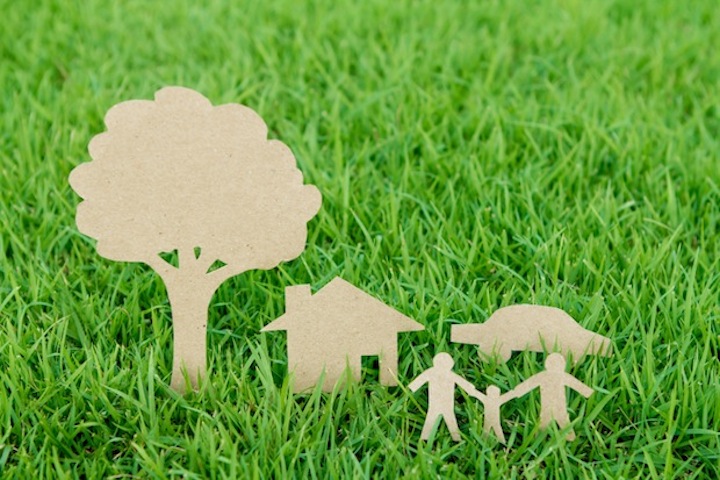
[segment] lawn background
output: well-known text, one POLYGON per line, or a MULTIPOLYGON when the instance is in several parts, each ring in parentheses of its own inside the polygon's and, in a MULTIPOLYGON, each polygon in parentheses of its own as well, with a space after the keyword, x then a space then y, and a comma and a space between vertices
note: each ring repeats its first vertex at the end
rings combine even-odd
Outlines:
POLYGON ((720 473, 719 253, 720 207, 720 10, 716 1, 573 1, 161 2, 41 1, 24 3, 1 0, 0 33, 0 466, 3 476, 21 478, 134 476, 347 478, 352 477, 577 477, 716 478, 720 473), (248 272, 221 285, 210 308, 210 375, 201 392, 182 399, 168 389, 171 354, 170 309, 161 279, 144 265, 105 261, 74 227, 74 210, 79 200, 66 183, 71 168, 90 159, 85 148, 111 105, 128 99, 150 99, 164 85, 183 85, 200 91, 214 103, 241 102, 258 111, 276 137, 291 147, 307 180, 323 192, 323 209, 309 225, 308 248, 300 258, 268 272, 248 272), (584 326, 614 339, 615 357, 589 359, 571 372, 597 390, 590 400, 569 396, 578 439, 568 445, 559 431, 537 432, 538 393, 504 406, 507 448, 480 437, 481 405, 457 395, 463 441, 454 445, 443 426, 430 446, 418 441, 427 395, 365 383, 331 395, 292 396, 286 384, 285 335, 257 331, 284 311, 283 286, 308 282, 318 289, 337 274, 426 325, 426 332, 402 335, 400 377, 405 386, 441 350, 454 354, 457 371, 482 388, 492 383, 508 389, 542 368, 542 355, 518 354, 506 365, 482 365, 472 347, 448 343, 451 324, 483 321, 500 306, 531 301, 565 309, 584 326))

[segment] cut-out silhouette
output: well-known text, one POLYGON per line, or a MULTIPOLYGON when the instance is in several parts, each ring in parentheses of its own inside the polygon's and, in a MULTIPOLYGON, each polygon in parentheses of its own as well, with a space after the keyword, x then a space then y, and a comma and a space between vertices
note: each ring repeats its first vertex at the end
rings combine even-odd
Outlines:
POLYGON ((293 388, 296 393, 306 392, 317 384, 324 372, 323 391, 330 392, 339 380, 345 379, 344 373, 348 367, 354 380, 360 381, 362 356, 379 356, 379 377, 381 385, 390 386, 397 385, 398 347, 398 333, 423 330, 423 325, 405 316, 342 279, 336 277, 312 296, 309 285, 286 287, 286 313, 260 330, 264 332, 287 330, 288 368, 293 375, 293 388))
POLYGON ((424 425, 421 434, 421 440, 428 440, 433 427, 441 416, 442 417, 454 441, 460 441, 460 432, 454 410, 455 396, 455 387, 458 387, 470 395, 480 399, 483 395, 471 383, 452 371, 454 360, 448 353, 439 353, 433 359, 433 366, 422 373, 407 386, 413 393, 427 383, 428 387, 428 408, 424 425))
POLYGON ((536 305, 515 305, 498 309, 486 322, 479 324, 453 325, 451 329, 451 342, 477 345, 482 360, 497 354, 504 363, 509 360, 513 351, 527 351, 542 352, 557 349, 566 356, 571 356, 574 362, 579 362, 584 355, 592 354, 609 356, 611 351, 611 343, 610 339, 582 328, 573 318, 561 309, 536 305))
MULTIPOLYGON (((567 410, 567 403, 566 388, 570 388, 587 398, 594 392, 592 388, 581 382, 571 375, 565 372, 566 364, 565 358, 560 353, 552 353, 547 358, 545 364, 546 370, 531 377, 509 392, 517 399, 535 388, 540 388, 541 402, 540 426, 544 429, 548 427, 552 421, 556 421, 560 428, 564 428, 571 424, 567 410)), ((575 439, 575 432, 571 428, 565 437, 571 441, 575 439)))
POLYGON ((501 422, 501 406, 508 401, 517 397, 513 391, 509 391, 502 395, 500 393, 500 389, 496 386, 488 386, 484 395, 480 392, 470 394, 479 400, 483 403, 484 410, 483 431, 488 436, 492 431, 502 444, 506 443, 505 437, 501 422))
POLYGON ((96 239, 98 254, 111 260, 147 263, 161 276, 167 289, 173 317, 173 366, 171 386, 178 391, 185 391, 183 369, 187 370, 192 386, 206 371, 206 339, 208 306, 215 291, 228 278, 253 269, 270 269, 282 262, 296 258, 305 248, 308 221, 319 211, 321 196, 316 187, 303 184, 303 177, 289 148, 278 140, 268 140, 266 124, 253 110, 238 104, 214 106, 201 94, 187 88, 169 87, 156 92, 154 101, 136 100, 120 103, 109 110, 105 118, 107 130, 92 139, 88 148, 93 161, 79 165, 70 175, 70 185, 85 200, 78 205, 76 222, 81 232, 96 239), (160 255, 165 252, 176 252, 178 264, 169 263, 160 255))

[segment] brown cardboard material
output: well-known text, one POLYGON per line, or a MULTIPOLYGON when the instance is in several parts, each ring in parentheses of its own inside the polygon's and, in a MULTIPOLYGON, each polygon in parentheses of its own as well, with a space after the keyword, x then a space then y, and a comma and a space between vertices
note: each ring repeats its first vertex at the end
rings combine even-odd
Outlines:
POLYGON ((501 421, 501 406, 508 401, 517 397, 512 390, 501 395, 498 387, 494 385, 487 387, 485 395, 477 391, 472 395, 483 403, 484 410, 483 431, 486 436, 490 436, 491 431, 503 445, 506 441, 501 421))
POLYGON ((286 287, 286 313, 260 330, 264 332, 287 330, 288 370, 293 374, 293 388, 295 393, 304 393, 316 386, 323 377, 322 391, 331 392, 339 380, 344 380, 347 367, 356 382, 361 378, 362 356, 378 356, 380 368, 379 380, 382 385, 389 386, 397 385, 397 376, 398 353, 397 349, 398 333, 423 330, 424 326, 405 316, 345 281, 336 277, 312 296, 309 285, 286 287))
POLYGON ((478 398, 484 397, 471 383, 452 371, 454 360, 448 353, 439 353, 433 359, 433 366, 422 373, 407 386, 414 393, 424 385, 428 383, 428 408, 424 425, 421 434, 421 440, 428 440, 433 428, 441 417, 443 419, 454 441, 460 441, 460 432, 454 410, 456 386, 467 393, 478 398))
MULTIPOLYGON (((545 364, 546 370, 531 377, 513 389, 510 393, 513 398, 519 398, 535 388, 540 388, 541 401, 540 428, 547 428, 554 420, 560 428, 566 428, 570 423, 567 406, 566 388, 571 388, 587 398, 594 392, 592 388, 581 382, 571 375, 565 372, 566 364, 565 358, 560 353, 552 353, 547 358, 545 364)), ((575 432, 571 428, 565 438, 570 441, 575 439, 575 432)))
POLYGON ((582 328, 573 318, 561 309, 536 305, 515 305, 498 309, 486 322, 479 324, 453 325, 451 329, 451 342, 478 345, 481 360, 497 355, 502 362, 509 361, 513 351, 526 351, 543 352, 557 350, 570 357, 577 363, 587 354, 591 354, 608 356, 611 352, 611 343, 610 339, 582 328))
POLYGON ((213 105, 201 94, 182 87, 167 87, 156 92, 154 101, 134 100, 120 103, 108 110, 105 120, 107 131, 93 138, 88 148, 93 161, 77 166, 70 175, 70 185, 85 200, 78 205, 76 222, 81 232, 97 240, 97 252, 107 259, 147 263, 161 276, 166 286, 172 310, 174 333, 172 387, 180 392, 186 389, 182 371, 187 370, 193 388, 206 371, 207 309, 214 292, 226 279, 252 269, 270 269, 282 262, 296 258, 305 248, 308 221, 319 211, 321 196, 316 187, 303 184, 303 176, 289 147, 276 140, 268 140, 266 124, 254 111, 239 104, 213 105), (172 264, 160 257, 162 252, 177 252, 178 265, 172 264))

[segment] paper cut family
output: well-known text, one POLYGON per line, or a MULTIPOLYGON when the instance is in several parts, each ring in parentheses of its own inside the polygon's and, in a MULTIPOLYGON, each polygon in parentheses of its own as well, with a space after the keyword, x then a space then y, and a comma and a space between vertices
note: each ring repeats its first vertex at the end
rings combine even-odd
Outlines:
MULTIPOLYGON (((541 410, 540 426, 545 429, 554 420, 563 429, 570 423, 567 411, 566 387, 572 388, 587 398, 593 390, 565 372, 566 362, 564 355, 569 355, 577 363, 588 354, 609 356, 611 352, 611 340, 583 328, 562 309, 535 305, 513 305, 496 310, 483 324, 452 325, 451 330, 451 342, 477 345, 482 361, 497 358, 506 363, 514 351, 549 352, 559 350, 564 353, 551 353, 546 360, 546 370, 534 376, 501 396, 499 387, 489 386, 484 396, 471 384, 449 370, 454 363, 447 353, 435 356, 435 362, 440 361, 410 384, 409 388, 414 391, 426 381, 435 380, 435 386, 429 385, 429 402, 427 418, 420 438, 427 439, 438 416, 442 416, 454 439, 460 439, 453 408, 454 402, 454 386, 458 385, 470 395, 480 400, 485 407, 483 432, 493 431, 501 443, 506 443, 500 420, 500 407, 509 400, 522 396, 535 388, 540 388, 541 410), (447 389, 442 395, 436 392, 447 389)), ((566 437, 569 441, 576 437, 571 429, 566 437)))
MULTIPOLYGON (((303 176, 290 149, 278 140, 268 140, 266 123, 252 110, 239 104, 213 105, 202 95, 186 88, 169 87, 158 90, 153 101, 138 100, 123 102, 111 108, 105 116, 106 131, 93 138, 88 148, 92 161, 77 166, 70 174, 70 185, 84 199, 77 207, 76 223, 81 232, 97 240, 97 253, 110 260, 146 263, 158 273, 166 287, 173 318, 173 362, 171 386, 180 393, 195 387, 206 371, 207 308, 214 293, 226 279, 252 269, 271 269, 300 255, 305 248, 308 222, 318 213, 322 199, 317 187, 303 184, 303 176)), ((379 357, 379 382, 387 387, 398 384, 398 333, 423 330, 424 326, 337 277, 313 295, 309 285, 286 287, 286 313, 262 328, 263 332, 287 330, 288 371, 294 376, 293 390, 301 394, 320 384, 323 391, 330 391, 349 375, 359 381, 363 356, 379 357)), ((483 394, 461 376, 452 372, 454 361, 448 353, 435 355, 433 366, 408 385, 413 392, 428 383, 429 401, 427 418, 421 435, 426 440, 437 420, 443 417, 454 440, 461 438, 454 410, 455 386, 482 402, 485 408, 484 430, 505 441, 501 420, 501 405, 536 388, 541 389, 541 426, 546 426, 553 420, 565 427, 568 423, 565 390, 569 386, 587 397, 593 390, 565 372, 565 358, 556 352, 547 357, 547 369, 501 395, 498 386, 489 386, 483 394)), ((500 309, 483 324, 454 325, 451 338, 454 342, 476 344, 483 359, 498 354, 504 362, 517 350, 548 351, 559 350, 577 362, 586 354, 610 354, 610 340, 582 328, 561 309, 528 305, 518 305, 500 309)))
MULTIPOLYGON (((510 400, 521 397, 536 388, 540 388, 541 400, 541 411, 540 426, 545 429, 554 421, 562 428, 566 428, 570 423, 567 407, 566 387, 572 388, 587 398, 592 394, 593 389, 584 384, 571 375, 565 372, 565 358, 559 353, 551 353, 545 362, 546 370, 533 376, 513 389, 501 395, 498 386, 490 385, 484 395, 465 379, 452 371, 454 361, 448 353, 440 353, 433 358, 433 366, 424 372, 409 384, 408 388, 414 392, 427 383, 429 392, 428 397, 428 408, 426 418, 421 434, 421 439, 425 440, 429 439, 433 428, 442 417, 454 441, 460 441, 459 428, 454 410, 456 385, 469 395, 481 401, 484 408, 483 432, 487 435, 492 431, 501 443, 507 443, 501 423, 501 406, 510 400)), ((566 435, 566 440, 573 440, 576 436, 571 428, 566 435)))
POLYGON ((428 409, 425 422, 421 434, 421 439, 425 440, 429 439, 433 427, 441 417, 446 424, 454 441, 460 441, 460 432, 454 409, 455 399, 454 401, 455 387, 458 387, 471 396, 476 398, 483 403, 485 410, 485 416, 483 429, 486 433, 493 431, 503 444, 505 439, 501 424, 500 409, 501 405, 512 398, 509 394, 500 395, 500 390, 495 386, 488 387, 487 394, 483 394, 468 381, 451 370, 455 362, 448 353, 438 353, 433 360, 433 367, 425 371, 408 385, 409 389, 414 392, 428 383, 428 409))

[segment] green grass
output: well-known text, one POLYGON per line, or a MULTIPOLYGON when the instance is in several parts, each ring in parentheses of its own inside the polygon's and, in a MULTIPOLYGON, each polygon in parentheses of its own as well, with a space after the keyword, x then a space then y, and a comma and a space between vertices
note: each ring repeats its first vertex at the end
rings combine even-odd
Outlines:
POLYGON ((720 82, 720 11, 716 1, 514 1, 504 2, 246 2, 175 2, 50 2, 0 2, 0 385, 0 469, 5 477, 294 477, 298 478, 409 477, 717 478, 720 473, 720 82), (79 200, 66 183, 71 168, 89 160, 86 148, 110 105, 129 99, 150 98, 161 86, 178 84, 199 90, 214 103, 241 102, 260 112, 274 136, 292 147, 308 182, 317 185, 324 197, 322 210, 309 226, 308 248, 300 258, 268 272, 248 272, 221 285, 210 308, 210 375, 199 393, 182 398, 169 390, 171 332, 169 304, 160 278, 144 265, 107 262, 74 227, 74 209, 79 200), (402 335, 400 377, 404 385, 430 365, 434 353, 447 350, 456 358, 456 370, 478 386, 511 387, 541 369, 542 355, 521 354, 502 366, 481 364, 472 347, 448 343, 451 324, 484 321, 497 307, 531 301, 565 309, 585 326, 614 339, 615 357, 589 359, 571 372, 597 390, 591 398, 569 397, 578 440, 566 444, 561 431, 539 432, 537 393, 504 407, 507 448, 479 436, 481 405, 459 395, 457 409, 464 441, 455 445, 442 427, 431 445, 419 441, 427 394, 364 383, 331 395, 293 396, 287 387, 284 334, 259 334, 260 328, 283 312, 283 286, 309 281, 317 289, 337 274, 426 325, 424 333, 402 335))

